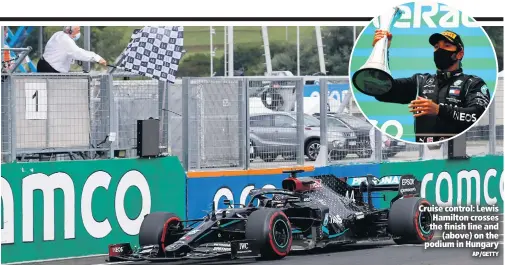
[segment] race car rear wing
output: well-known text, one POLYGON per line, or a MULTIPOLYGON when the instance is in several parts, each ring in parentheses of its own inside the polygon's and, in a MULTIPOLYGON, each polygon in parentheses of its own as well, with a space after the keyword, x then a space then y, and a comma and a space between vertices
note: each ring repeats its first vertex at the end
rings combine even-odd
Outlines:
POLYGON ((398 195, 392 199, 391 203, 403 197, 409 197, 420 196, 421 186, 421 182, 415 178, 411 173, 406 175, 396 176, 384 176, 380 178, 375 177, 371 175, 354 177, 349 177, 346 179, 357 179, 362 180, 356 185, 351 185, 358 182, 352 180, 352 184, 349 184, 353 189, 358 191, 361 193, 367 192, 368 202, 372 206, 372 192, 383 191, 398 191, 398 195))

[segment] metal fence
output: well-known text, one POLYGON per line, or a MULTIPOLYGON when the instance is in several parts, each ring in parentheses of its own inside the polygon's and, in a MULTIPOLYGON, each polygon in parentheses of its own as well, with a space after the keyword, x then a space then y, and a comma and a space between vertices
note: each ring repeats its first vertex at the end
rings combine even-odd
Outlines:
MULTIPOLYGON (((160 120, 160 153, 178 156, 187 170, 203 170, 213 168, 233 168, 238 169, 257 168, 290 167, 294 165, 320 165, 447 158, 447 144, 428 148, 414 144, 405 144, 388 137, 377 130, 363 117, 348 91, 348 77, 320 77, 318 85, 307 85, 306 81, 315 77, 232 77, 184 78, 171 85, 154 80, 125 73, 110 74, 11 74, 2 79, 1 107, 2 123, 2 162, 43 160, 104 159, 116 157, 136 157, 137 135, 136 129, 137 121, 152 118, 160 120)), ((466 133, 468 156, 503 153, 503 78, 501 77, 491 106, 479 123, 466 133)))

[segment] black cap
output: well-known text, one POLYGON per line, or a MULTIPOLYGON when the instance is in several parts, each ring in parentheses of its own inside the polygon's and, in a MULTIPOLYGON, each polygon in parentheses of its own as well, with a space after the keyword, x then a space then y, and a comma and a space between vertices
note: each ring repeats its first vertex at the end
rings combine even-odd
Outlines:
POLYGON ((435 33, 431 35, 429 39, 429 43, 433 46, 439 41, 441 40, 445 40, 450 42, 455 45, 458 46, 463 49, 464 47, 463 41, 462 41, 460 36, 456 33, 452 31, 447 30, 440 33, 435 33))

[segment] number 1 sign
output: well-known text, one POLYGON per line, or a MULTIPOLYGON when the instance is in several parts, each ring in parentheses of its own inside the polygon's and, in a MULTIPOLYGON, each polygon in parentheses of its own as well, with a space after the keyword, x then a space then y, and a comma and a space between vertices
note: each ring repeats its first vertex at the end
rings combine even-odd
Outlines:
POLYGON ((39 83, 25 83, 25 119, 30 120, 40 120, 47 119, 47 82, 41 82, 39 83))

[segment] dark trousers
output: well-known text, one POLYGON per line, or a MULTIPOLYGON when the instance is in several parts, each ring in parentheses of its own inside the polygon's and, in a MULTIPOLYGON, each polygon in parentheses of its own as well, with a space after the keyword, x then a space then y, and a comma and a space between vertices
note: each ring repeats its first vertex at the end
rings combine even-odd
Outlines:
POLYGON ((52 67, 49 63, 42 58, 38 61, 37 66, 37 72, 44 73, 60 73, 52 67))

